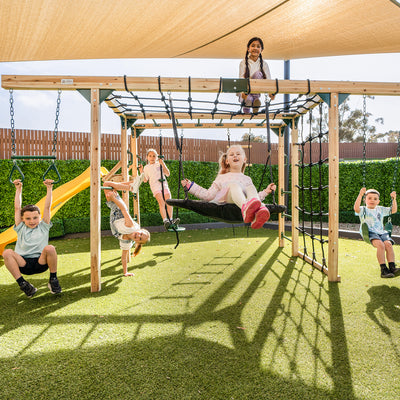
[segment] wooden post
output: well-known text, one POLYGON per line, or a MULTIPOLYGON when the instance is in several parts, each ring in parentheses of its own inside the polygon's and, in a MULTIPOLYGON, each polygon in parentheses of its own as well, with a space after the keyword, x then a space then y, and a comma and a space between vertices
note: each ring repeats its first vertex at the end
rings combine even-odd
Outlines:
MULTIPOLYGON (((128 150, 127 141, 127 120, 125 116, 124 117, 121 121, 121 158, 120 156, 121 164, 121 173, 123 183, 128 181, 128 169, 127 148, 128 150)), ((122 194, 122 198, 128 208, 129 206, 129 191, 123 191, 122 194)))
MULTIPOLYGON (((284 128, 280 127, 279 129, 278 148, 278 184, 279 188, 278 197, 278 204, 284 204, 284 194, 283 192, 285 188, 285 170, 284 166, 285 162, 284 143, 284 128)), ((285 219, 284 215, 280 214, 279 213, 278 220, 279 243, 279 247, 284 247, 284 240, 283 236, 285 232, 285 219)))
POLYGON ((91 89, 91 129, 90 152, 90 209, 90 241, 91 263, 91 292, 97 292, 101 290, 101 226, 100 181, 100 174, 101 154, 100 150, 101 142, 100 109, 100 98, 98 89, 91 89))
MULTIPOLYGON (((137 158, 137 138, 136 127, 133 127, 133 134, 131 138, 131 144, 130 146, 131 152, 133 156, 132 176, 135 177, 138 175, 137 170, 138 165, 137 158)), ((136 217, 137 222, 140 226, 140 211, 139 204, 140 206, 139 199, 139 191, 133 198, 134 213, 135 213, 134 217, 136 217)), ((132 133, 132 129, 131 127, 131 131, 132 133)))
POLYGON ((328 280, 331 282, 336 282, 340 281, 340 277, 338 274, 338 235, 339 213, 339 120, 338 105, 339 107, 338 93, 331 93, 330 99, 329 118, 329 209, 328 260, 328 280))
POLYGON ((298 175, 299 167, 298 169, 299 157, 298 134, 298 127, 297 121, 293 118, 293 124, 291 132, 291 204, 292 226, 291 230, 292 232, 292 256, 297 258, 299 247, 299 232, 296 228, 299 224, 299 212, 296 207, 299 203, 299 195, 298 182, 299 180, 298 175))

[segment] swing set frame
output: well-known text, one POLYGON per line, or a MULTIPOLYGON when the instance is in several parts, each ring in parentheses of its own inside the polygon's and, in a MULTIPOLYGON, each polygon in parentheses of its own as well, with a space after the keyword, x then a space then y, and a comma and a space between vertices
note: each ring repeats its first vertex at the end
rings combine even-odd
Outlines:
MULTIPOLYGON (((158 91, 161 85, 164 90, 174 92, 220 93, 221 87, 221 79, 185 78, 172 78, 101 76, 64 76, 2 75, 2 87, 6 89, 59 90, 78 90, 85 93, 90 103, 91 135, 90 167, 91 171, 90 197, 91 229, 90 239, 91 292, 101 291, 101 249, 100 210, 101 182, 100 175, 101 103, 112 91, 125 91, 127 87, 132 92, 158 91)), ((295 206, 299 202, 298 175, 298 168, 295 167, 299 160, 298 131, 296 120, 299 115, 285 116, 286 123, 291 120, 290 164, 292 165, 292 181, 291 185, 292 207, 292 256, 301 258, 326 273, 330 282, 340 282, 338 271, 339 182, 339 116, 338 109, 341 97, 351 94, 360 95, 400 96, 400 82, 368 82, 334 81, 282 80, 279 84, 279 94, 322 94, 329 107, 329 219, 328 238, 328 268, 325 269, 314 260, 299 251, 299 233, 296 228, 299 222, 299 213, 295 206)), ((137 155, 137 138, 144 127, 129 126, 128 115, 121 115, 121 152, 122 180, 128 180, 128 129, 133 127, 130 149, 132 154, 137 155)), ((249 79, 253 93, 274 93, 278 83, 274 80, 257 80, 249 79)), ((233 117, 229 115, 217 117, 226 119, 257 120, 265 117, 251 114, 233 117)), ((284 165, 284 136, 279 134, 279 165, 284 165)), ((195 119, 202 120, 215 118, 211 113, 196 114, 195 119)), ((149 119, 168 119, 167 114, 161 115, 145 115, 149 119)), ((133 175, 137 175, 137 158, 133 157, 133 175)), ((189 118, 187 114, 175 113, 175 119, 189 118)), ((143 115, 131 115, 132 119, 143 118, 143 115)), ((284 216, 281 215, 279 223, 284 225, 284 216)), ((284 238, 280 236, 279 245, 283 246, 284 238)), ((139 209, 139 198, 137 198, 135 210, 139 209)), ((282 178, 280 174, 278 184, 280 187, 282 178)))

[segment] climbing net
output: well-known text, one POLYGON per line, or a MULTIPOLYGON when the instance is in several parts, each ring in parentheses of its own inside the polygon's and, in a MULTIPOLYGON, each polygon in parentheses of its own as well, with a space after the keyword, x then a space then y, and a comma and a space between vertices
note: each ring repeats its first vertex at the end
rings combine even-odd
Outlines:
POLYGON ((323 103, 319 103, 319 115, 315 118, 311 109, 308 113, 308 126, 309 130, 308 135, 305 134, 304 123, 304 115, 300 120, 300 136, 299 149, 300 157, 298 165, 299 171, 299 203, 296 207, 299 211, 299 215, 300 225, 296 227, 302 236, 303 250, 300 256, 305 259, 313 265, 326 272, 327 270, 327 265, 324 246, 328 241, 324 232, 323 224, 327 221, 328 213, 327 209, 329 189, 328 163, 329 159, 323 146, 328 140, 328 131, 323 129, 323 103))
MULTIPOLYGON (((196 98, 190 89, 191 85, 189 77, 189 92, 165 93, 161 86, 161 78, 158 79, 159 92, 147 92, 146 96, 134 93, 127 88, 125 92, 114 92, 107 97, 106 103, 116 114, 125 116, 132 119, 171 119, 171 108, 169 100, 172 96, 174 110, 176 118, 193 119, 221 119, 245 119, 261 119, 260 126, 264 124, 266 118, 275 120, 289 118, 303 114, 318 105, 321 100, 319 96, 315 94, 300 95, 289 101, 271 103, 265 95, 265 104, 249 113, 244 113, 244 104, 239 101, 239 97, 233 102, 235 90, 224 91, 224 80, 221 79, 218 93, 212 99, 210 94, 195 93, 196 98)), ((274 95, 278 93, 278 83, 277 91, 274 95)))

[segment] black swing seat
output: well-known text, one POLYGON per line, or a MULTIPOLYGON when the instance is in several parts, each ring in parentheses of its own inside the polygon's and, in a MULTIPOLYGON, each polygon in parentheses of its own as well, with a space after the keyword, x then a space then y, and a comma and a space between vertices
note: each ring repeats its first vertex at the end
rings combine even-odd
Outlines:
MULTIPOLYGON (((217 204, 200 200, 180 199, 167 199, 166 203, 174 207, 183 208, 197 213, 201 215, 215 219, 223 222, 234 223, 243 223, 243 217, 240 208, 234 204, 217 204)), ((286 206, 274 204, 265 204, 271 214, 275 214, 283 212, 286 210, 286 206)))

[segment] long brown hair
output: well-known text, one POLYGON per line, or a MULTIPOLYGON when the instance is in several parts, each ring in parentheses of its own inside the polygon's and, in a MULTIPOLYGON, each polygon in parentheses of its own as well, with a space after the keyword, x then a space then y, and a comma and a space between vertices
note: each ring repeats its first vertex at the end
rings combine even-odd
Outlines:
MULTIPOLYGON (((262 39, 258 37, 252 37, 248 42, 246 50, 245 61, 245 73, 244 78, 250 78, 249 74, 250 74, 249 70, 248 61, 248 56, 249 52, 248 49, 251 44, 252 43, 256 41, 260 43, 262 51, 263 49, 264 51, 264 47, 262 39)), ((262 73, 264 79, 266 79, 266 74, 263 67, 263 60, 261 52, 259 56, 260 62, 260 69, 262 73)))

